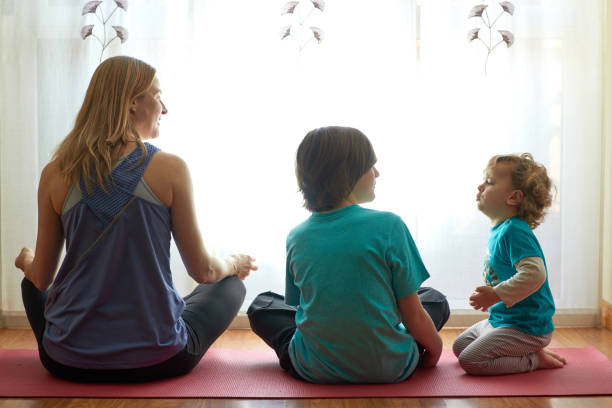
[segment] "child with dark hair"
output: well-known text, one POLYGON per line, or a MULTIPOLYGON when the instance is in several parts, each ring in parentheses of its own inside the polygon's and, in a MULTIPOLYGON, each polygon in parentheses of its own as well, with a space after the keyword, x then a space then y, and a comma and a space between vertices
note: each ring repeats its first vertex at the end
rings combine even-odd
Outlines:
POLYGON ((489 311, 489 318, 474 325, 461 334, 454 342, 453 350, 465 372, 475 375, 495 375, 525 372, 538 369, 563 367, 566 361, 563 357, 544 348, 550 343, 554 328, 552 319, 555 309, 553 298, 549 286, 544 255, 537 239, 532 231, 542 222, 546 209, 552 204, 551 183, 544 166, 535 162, 530 153, 518 155, 499 155, 491 158, 485 170, 484 182, 479 186, 476 198, 479 210, 489 217, 493 226, 489 237, 484 271, 486 286, 478 286, 470 297, 470 303, 476 310, 489 311))
POLYGON ((429 276, 409 231, 400 217, 392 213, 366 209, 358 205, 374 200, 375 181, 379 174, 375 166, 376 157, 368 138, 357 129, 342 127, 326 127, 313 130, 306 135, 297 150, 296 171, 298 185, 304 197, 304 206, 313 214, 289 233, 286 244, 286 284, 285 297, 269 292, 261 294, 253 301, 247 313, 253 331, 277 352, 281 367, 297 378, 316 383, 392 383, 404 380, 411 376, 418 365, 429 367, 437 365, 442 349, 442 342, 438 332, 449 317, 449 308, 445 297, 438 291, 420 286, 429 276))

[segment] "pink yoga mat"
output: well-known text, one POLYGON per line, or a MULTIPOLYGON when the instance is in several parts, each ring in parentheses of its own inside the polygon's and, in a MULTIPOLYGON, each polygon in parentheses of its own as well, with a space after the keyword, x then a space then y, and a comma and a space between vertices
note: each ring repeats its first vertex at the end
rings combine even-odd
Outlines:
POLYGON ((183 377, 151 383, 130 385, 100 384, 93 385, 72 383, 54 378, 42 368, 35 350, 12 350, 0 349, 0 397, 100 397, 123 398, 137 397, 148 398, 262 398, 266 399, 375 397, 445 397, 601 395, 612 394, 612 361, 593 347, 555 349, 569 361, 563 369, 541 370, 529 373, 492 377, 474 377, 465 374, 450 350, 445 350, 438 365, 431 369, 419 369, 412 378, 401 383, 388 385, 314 385, 294 379, 279 367, 276 356, 272 350, 252 350, 210 349, 201 362, 191 373, 183 377))

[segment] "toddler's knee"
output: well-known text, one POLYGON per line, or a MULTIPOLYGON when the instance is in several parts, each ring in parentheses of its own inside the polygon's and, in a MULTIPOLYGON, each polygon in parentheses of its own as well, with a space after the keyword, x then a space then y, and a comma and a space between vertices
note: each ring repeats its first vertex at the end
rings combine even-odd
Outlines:
POLYGON ((478 375, 482 373, 482 362, 474 358, 467 353, 462 352, 458 355, 458 359, 459 363, 462 368, 467 374, 474 375, 478 375))
POLYGON ((453 342, 452 349, 453 352, 456 357, 459 357, 462 352, 465 348, 465 347, 464 343, 463 345, 459 338, 453 342))

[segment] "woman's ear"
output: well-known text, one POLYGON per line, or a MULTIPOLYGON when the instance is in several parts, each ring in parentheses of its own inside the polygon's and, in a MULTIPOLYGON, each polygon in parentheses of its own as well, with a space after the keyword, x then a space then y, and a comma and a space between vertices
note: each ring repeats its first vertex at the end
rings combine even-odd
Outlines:
POLYGON ((520 205, 524 197, 524 195, 523 191, 519 190, 513 190, 510 195, 507 199, 506 202, 507 204, 512 206, 516 206, 520 205))

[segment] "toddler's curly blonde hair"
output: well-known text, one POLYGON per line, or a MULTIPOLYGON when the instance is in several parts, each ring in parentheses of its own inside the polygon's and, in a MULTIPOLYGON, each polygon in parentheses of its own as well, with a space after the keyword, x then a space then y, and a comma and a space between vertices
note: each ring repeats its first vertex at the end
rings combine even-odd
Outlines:
POLYGON ((518 208, 518 216, 522 219, 533 229, 537 228, 543 221, 546 214, 546 209, 552 205, 552 192, 553 184, 547 173, 546 168, 535 161, 530 153, 498 155, 492 157, 488 163, 488 167, 492 167, 496 163, 502 162, 515 164, 512 173, 512 179, 513 187, 522 191, 524 196, 522 201, 518 208))

